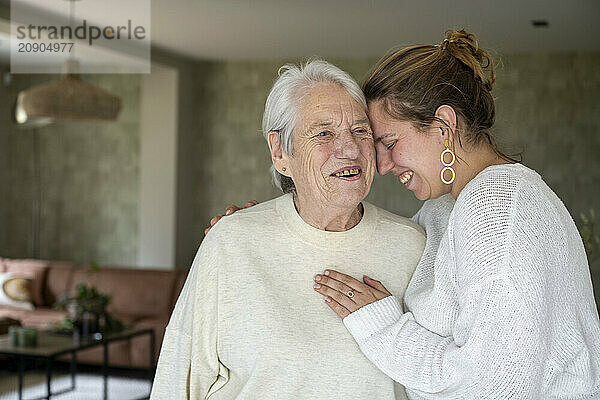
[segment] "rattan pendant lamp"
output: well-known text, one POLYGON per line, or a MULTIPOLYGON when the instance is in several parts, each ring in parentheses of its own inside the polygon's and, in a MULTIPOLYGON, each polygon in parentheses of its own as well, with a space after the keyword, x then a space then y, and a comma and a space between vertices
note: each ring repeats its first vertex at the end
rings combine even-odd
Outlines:
MULTIPOLYGON (((94 120, 116 120, 121 108, 121 99, 117 96, 86 82, 82 81, 79 76, 79 62, 72 57, 63 64, 63 79, 33 87, 18 94, 15 109, 15 119, 17 123, 35 126, 43 126, 56 120, 65 119, 94 120)), ((71 2, 70 25, 72 24, 75 0, 66 0, 71 2)))
POLYGON ((107 120, 116 120, 121 108, 121 99, 117 96, 86 82, 82 81, 77 74, 73 72, 78 62, 70 59, 66 65, 67 72, 62 79, 30 88, 18 94, 16 103, 15 116, 17 123, 22 124, 26 123, 39 125, 62 119, 107 120))

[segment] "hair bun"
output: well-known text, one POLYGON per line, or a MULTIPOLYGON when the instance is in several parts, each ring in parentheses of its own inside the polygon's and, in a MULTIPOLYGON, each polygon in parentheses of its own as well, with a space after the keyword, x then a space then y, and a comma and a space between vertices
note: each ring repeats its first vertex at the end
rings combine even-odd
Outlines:
POLYGON ((457 31, 453 30, 447 30, 445 33, 445 37, 442 43, 447 45, 452 44, 462 48, 467 48, 471 50, 475 54, 478 49, 478 44, 477 40, 474 35, 462 30, 457 31))
POLYGON ((439 46, 442 50, 447 50, 455 57, 468 67, 473 70, 475 77, 480 79, 486 89, 491 91, 495 80, 495 73, 492 59, 488 53, 484 50, 479 48, 475 35, 469 33, 464 30, 446 30, 444 39, 439 46), (484 70, 489 68, 490 72, 488 77, 484 70))

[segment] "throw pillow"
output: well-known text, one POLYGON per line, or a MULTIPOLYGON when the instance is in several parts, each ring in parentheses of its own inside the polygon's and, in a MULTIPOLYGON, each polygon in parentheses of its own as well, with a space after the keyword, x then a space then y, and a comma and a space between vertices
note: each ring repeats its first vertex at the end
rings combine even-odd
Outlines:
POLYGON ((0 273, 0 306, 8 306, 22 309, 31 310, 35 309, 32 303, 32 278, 15 273, 10 272, 6 273, 0 273))
POLYGON ((36 306, 41 306, 45 305, 44 292, 46 278, 49 267, 49 262, 44 260, 24 259, 5 259, 7 258, 1 260, 5 267, 4 272, 12 272, 24 277, 30 277, 32 280, 32 303, 36 306))

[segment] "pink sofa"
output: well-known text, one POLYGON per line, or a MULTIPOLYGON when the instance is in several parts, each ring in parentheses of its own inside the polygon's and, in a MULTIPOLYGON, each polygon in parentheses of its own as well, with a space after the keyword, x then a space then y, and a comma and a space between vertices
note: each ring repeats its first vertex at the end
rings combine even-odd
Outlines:
MULTIPOLYGON (((20 321, 22 325, 44 328, 50 323, 63 320, 66 313, 52 309, 52 305, 63 293, 73 293, 79 283, 84 282, 94 285, 99 291, 112 296, 108 311, 129 326, 137 328, 153 328, 156 335, 155 361, 157 360, 165 328, 173 308, 185 281, 187 274, 187 270, 177 270, 173 271, 103 267, 95 273, 87 266, 82 266, 67 262, 57 262, 41 260, 0 259, 0 272, 18 272, 31 277, 33 282, 32 299, 35 306, 35 310, 26 310, 0 306, 0 318, 12 318, 20 321)), ((109 346, 109 360, 111 366, 132 367, 148 367, 150 338, 146 335, 131 340, 115 342, 109 346)), ((99 364, 103 361, 101 347, 78 352, 78 361, 91 364, 99 364)))

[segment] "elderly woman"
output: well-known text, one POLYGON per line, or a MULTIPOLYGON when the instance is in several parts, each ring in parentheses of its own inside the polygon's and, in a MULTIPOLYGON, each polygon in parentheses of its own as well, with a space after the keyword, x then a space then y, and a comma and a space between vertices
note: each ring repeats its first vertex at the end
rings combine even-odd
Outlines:
MULTIPOLYGON (((364 272, 383 277, 391 291, 402 297, 424 247, 424 234, 418 225, 362 201, 369 192, 375 170, 373 138, 366 113, 366 103, 360 88, 346 73, 323 61, 311 61, 303 67, 285 66, 267 98, 262 127, 272 156, 274 181, 286 194, 219 222, 205 238, 199 249, 166 331, 151 398, 158 399, 392 399, 405 398, 404 390, 367 360, 343 325, 339 324, 326 305, 310 292, 310 279, 325 265, 343 265, 348 273, 364 272), (402 237, 402 247, 392 243, 402 237)), ((344 294, 348 299, 364 297, 360 292, 348 290, 344 294)))
MULTIPOLYGON (((494 81, 493 63, 471 33, 449 30, 440 45, 418 45, 398 50, 381 59, 363 85, 375 138, 379 174, 391 173, 419 199, 427 201, 413 219, 427 229, 427 246, 404 297, 404 304, 387 290, 387 278, 356 280, 343 263, 315 276, 315 290, 325 296, 326 303, 338 314, 367 357, 392 379, 405 385, 410 399, 600 399, 600 325, 583 244, 573 221, 562 202, 537 173, 500 152, 491 135, 495 112, 491 91, 494 81), (363 294, 350 299, 344 294, 350 290, 363 294)), ((323 354, 334 354, 327 344, 323 344, 323 354)), ((402 246, 405 240, 398 237, 395 246, 402 246)), ((338 386, 333 380, 321 387, 338 386)))

